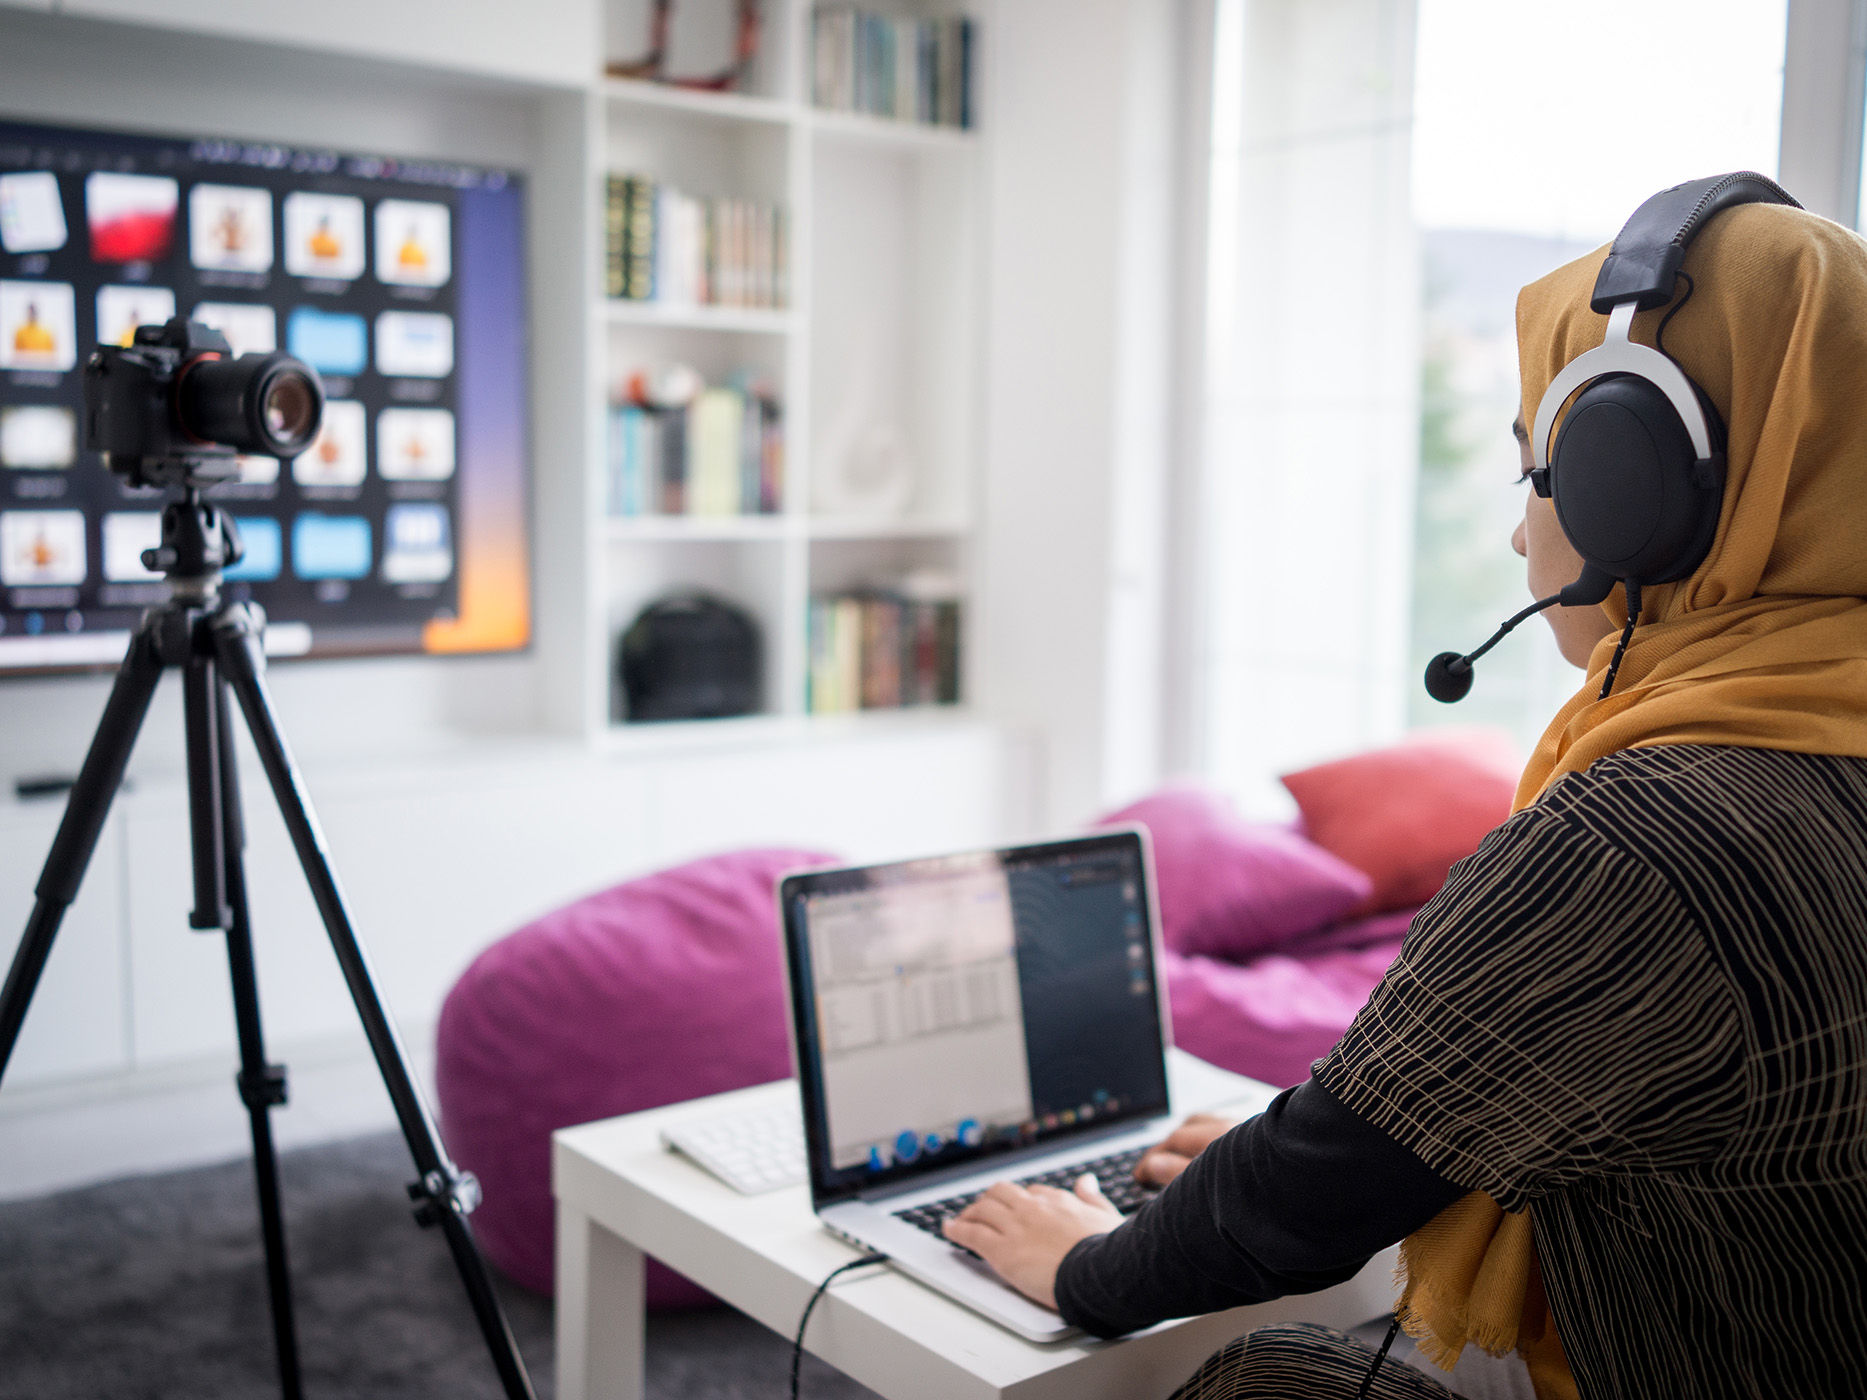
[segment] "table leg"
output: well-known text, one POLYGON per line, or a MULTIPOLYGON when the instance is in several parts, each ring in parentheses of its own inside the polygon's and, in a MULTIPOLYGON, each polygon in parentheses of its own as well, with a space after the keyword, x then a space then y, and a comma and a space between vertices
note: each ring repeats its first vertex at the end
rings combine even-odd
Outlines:
POLYGON ((557 1202, 556 1271, 556 1393, 560 1400, 642 1400, 644 1389, 644 1254, 570 1204, 557 1202))

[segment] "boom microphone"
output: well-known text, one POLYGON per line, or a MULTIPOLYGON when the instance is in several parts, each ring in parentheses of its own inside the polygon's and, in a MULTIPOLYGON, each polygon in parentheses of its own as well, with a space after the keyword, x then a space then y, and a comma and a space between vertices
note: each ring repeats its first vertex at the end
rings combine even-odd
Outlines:
POLYGON ((1509 619, 1482 645, 1471 653, 1463 655, 1448 651, 1434 657, 1425 669, 1424 684, 1430 697, 1442 703, 1454 703, 1464 698, 1471 690, 1474 674, 1472 665, 1525 619, 1552 606, 1581 606, 1598 604, 1604 600, 1616 580, 1592 565, 1585 565, 1581 577, 1555 594, 1535 602, 1509 619))

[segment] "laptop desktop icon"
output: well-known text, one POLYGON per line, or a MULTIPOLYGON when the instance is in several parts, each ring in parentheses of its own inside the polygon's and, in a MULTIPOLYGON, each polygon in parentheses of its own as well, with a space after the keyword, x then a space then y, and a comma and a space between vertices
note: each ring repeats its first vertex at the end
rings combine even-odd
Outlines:
POLYGON ((1042 844, 866 867, 811 871, 787 876, 778 887, 813 1207, 826 1228, 1029 1339, 1049 1342, 1071 1333, 1057 1315, 1016 1293, 980 1260, 944 1239, 939 1223, 998 1180, 1066 1182, 1092 1168, 1119 1209, 1136 1210, 1148 1194, 1132 1181, 1133 1162, 1173 1124, 1166 1055, 1171 1038, 1146 833, 1133 828, 1042 844))

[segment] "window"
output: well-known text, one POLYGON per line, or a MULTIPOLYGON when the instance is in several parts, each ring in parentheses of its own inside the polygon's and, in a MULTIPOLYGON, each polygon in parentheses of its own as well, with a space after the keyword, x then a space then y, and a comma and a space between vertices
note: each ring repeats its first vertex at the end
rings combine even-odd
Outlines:
POLYGON ((1513 305, 1521 285, 1607 241, 1646 196, 1683 180, 1742 167, 1776 174, 1787 14, 1784 0, 1549 0, 1501 5, 1492 0, 1419 0, 1411 186, 1422 261, 1421 390, 1408 693, 1412 724, 1501 725, 1528 747, 1581 679, 1560 657, 1546 627, 1529 623, 1485 659, 1469 699, 1454 707, 1427 698, 1417 678, 1433 653, 1474 648, 1527 599, 1522 565, 1507 541, 1524 508, 1516 445, 1509 426, 1519 404, 1513 305), (1638 62, 1611 61, 1604 48, 1604 35, 1638 62))

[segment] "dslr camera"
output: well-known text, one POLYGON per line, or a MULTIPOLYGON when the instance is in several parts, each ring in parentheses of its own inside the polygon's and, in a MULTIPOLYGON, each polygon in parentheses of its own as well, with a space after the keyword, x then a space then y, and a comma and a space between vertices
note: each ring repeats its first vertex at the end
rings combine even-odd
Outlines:
POLYGON ((235 358, 222 332, 179 316, 165 324, 138 327, 129 346, 99 346, 83 368, 86 446, 102 453, 106 467, 135 486, 200 488, 237 477, 240 454, 257 454, 291 460, 307 449, 319 433, 325 394, 316 372, 286 352, 251 353, 235 358))

